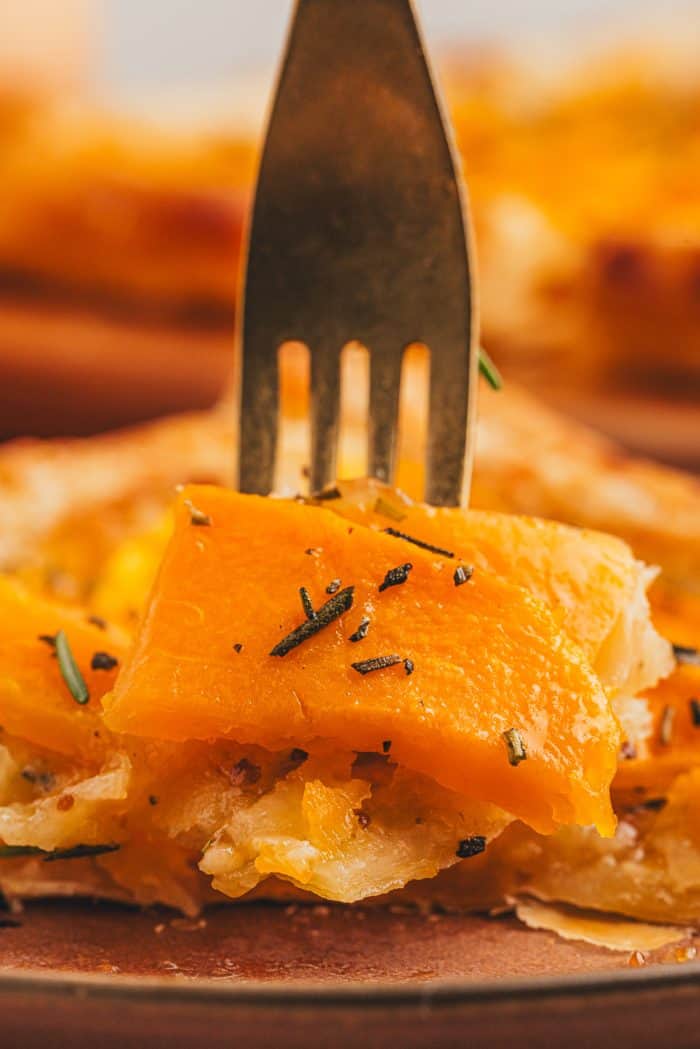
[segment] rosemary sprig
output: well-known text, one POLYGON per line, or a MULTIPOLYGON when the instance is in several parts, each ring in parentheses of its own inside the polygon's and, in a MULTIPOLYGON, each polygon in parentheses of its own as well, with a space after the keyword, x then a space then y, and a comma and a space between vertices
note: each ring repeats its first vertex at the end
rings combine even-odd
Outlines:
POLYGON ((301 587, 299 591, 302 607, 305 615, 308 620, 314 620, 316 617, 316 613, 309 593, 306 587, 301 587))
POLYGON ((18 857, 24 857, 44 854, 44 850, 35 846, 13 845, 0 846, 0 859, 10 859, 18 857))
POLYGON ((484 852, 486 847, 486 837, 477 835, 460 841, 455 854, 461 859, 470 858, 484 852))
POLYGON ((356 643, 366 638, 370 625, 370 619, 365 616, 361 621, 357 629, 349 638, 350 642, 356 643))
POLYGON ((512 766, 516 766, 522 761, 527 759, 527 751, 525 745, 519 732, 515 727, 503 732, 503 738, 506 744, 509 762, 512 766))
POLYGON ((454 553, 445 549, 409 535, 391 527, 389 527, 382 530, 387 534, 403 540, 423 549, 441 556, 452 559, 456 556, 454 553))
POLYGON ((63 629, 59 629, 55 637, 55 646, 59 667, 65 682, 75 701, 80 705, 85 705, 90 700, 89 691, 82 674, 76 662, 66 635, 63 629))
POLYGON ((479 350, 479 355, 478 359, 480 372, 494 390, 498 391, 502 389, 503 385, 503 380, 501 374, 488 353, 482 346, 479 350))
POLYGON ((462 586, 472 578, 474 570, 473 566, 459 565, 452 576, 456 587, 462 586))
POLYGON ((114 656, 107 652, 101 651, 96 651, 91 658, 91 669, 96 670, 109 671, 115 668, 119 665, 119 660, 114 656))
POLYGON ((326 603, 316 610, 316 614, 314 620, 307 620, 279 642, 270 652, 271 656, 283 657, 296 647, 313 636, 350 609, 353 603, 354 587, 350 586, 341 590, 330 598, 326 603))
POLYGON ((352 663, 351 667, 363 676, 373 672, 403 663, 402 657, 395 654, 381 656, 361 661, 352 663))
POLYGON ((395 568, 391 569, 387 572, 383 581, 378 588, 379 592, 383 592, 391 587, 401 585, 407 582, 409 574, 413 567, 412 563, 406 563, 395 568))
POLYGON ((108 843, 110 844, 78 845, 63 849, 54 850, 46 854, 44 858, 44 862, 53 862, 63 860, 68 860, 92 857, 117 851, 122 847, 116 843, 108 843))

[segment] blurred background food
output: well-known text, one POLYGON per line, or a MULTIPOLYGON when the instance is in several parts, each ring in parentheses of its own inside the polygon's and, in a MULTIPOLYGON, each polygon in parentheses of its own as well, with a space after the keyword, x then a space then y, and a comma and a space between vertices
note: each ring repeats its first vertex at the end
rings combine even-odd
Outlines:
MULTIPOLYGON (((258 128, 289 6, 282 0, 249 3, 200 0, 200 4, 84 0, 4 0, 0 20, 0 438, 23 434, 85 434, 183 409, 208 407, 220 397, 232 378, 237 272, 245 212, 253 178, 258 128)), ((671 25, 666 6, 577 0, 563 14, 554 0, 500 5, 498 12, 468 10, 456 0, 424 0, 424 14, 437 49, 470 185, 481 275, 483 340, 507 375, 636 449, 685 466, 700 466, 700 74, 696 58, 700 15, 678 9, 671 25)))

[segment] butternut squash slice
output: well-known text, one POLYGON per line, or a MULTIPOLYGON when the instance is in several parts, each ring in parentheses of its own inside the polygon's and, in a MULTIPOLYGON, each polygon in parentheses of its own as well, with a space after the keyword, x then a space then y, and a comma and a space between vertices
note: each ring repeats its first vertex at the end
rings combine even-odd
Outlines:
POLYGON ((30 593, 23 585, 11 579, 0 577, 0 722, 4 732, 54 752, 76 757, 97 756, 103 754, 105 742, 100 703, 101 696, 112 687, 125 651, 125 640, 119 631, 103 629, 78 610, 70 609, 30 593), (74 658, 87 686, 89 699, 83 706, 76 702, 62 673, 52 641, 59 629, 64 631, 74 658), (91 665, 96 653, 104 653, 118 662, 101 660, 104 669, 93 669, 91 665))
POLYGON ((389 739, 393 760, 468 798, 497 805, 545 834, 561 824, 594 825, 605 835, 616 826, 608 795, 619 745, 619 729, 604 691, 580 648, 572 642, 544 603, 483 567, 465 585, 455 586, 456 561, 416 547, 404 548, 396 539, 317 507, 238 494, 208 486, 190 486, 181 493, 175 509, 175 525, 134 650, 105 703, 105 723, 114 731, 175 741, 224 738, 274 749, 334 740, 343 749, 380 752, 389 739), (331 590, 352 588, 352 604, 345 613, 280 657, 271 653, 307 620, 298 593, 305 586, 316 610, 328 601, 331 590), (363 675, 352 665, 387 656, 397 657, 396 663, 363 675), (366 638, 351 642, 364 617, 371 620, 366 638))

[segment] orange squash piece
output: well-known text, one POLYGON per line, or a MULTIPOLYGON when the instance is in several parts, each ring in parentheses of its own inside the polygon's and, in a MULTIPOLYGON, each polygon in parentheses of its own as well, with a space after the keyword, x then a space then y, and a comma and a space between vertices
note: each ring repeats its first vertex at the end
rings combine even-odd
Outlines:
POLYGON ((102 722, 100 699, 116 680, 117 668, 105 670, 90 669, 93 653, 106 651, 121 662, 126 648, 122 635, 112 630, 107 631, 88 621, 85 614, 33 595, 16 581, 0 577, 0 723, 6 733, 58 753, 78 757, 96 757, 104 752, 106 740, 102 722), (82 706, 76 703, 63 677, 52 647, 40 639, 41 635, 53 636, 62 628, 68 639, 72 653, 88 687, 90 698, 88 703, 82 706))
POLYGON ((616 765, 619 731, 604 691, 579 648, 566 636, 545 604, 486 570, 478 570, 469 584, 454 585, 455 562, 417 548, 406 549, 392 537, 345 520, 330 511, 294 502, 245 496, 214 487, 190 486, 178 497, 175 526, 135 648, 106 703, 105 720, 111 730, 171 740, 228 738, 273 749, 330 742, 357 751, 382 751, 383 742, 390 739, 392 759, 467 797, 494 803, 543 832, 568 823, 594 824, 606 835, 615 828, 608 790, 616 765), (270 654, 274 647, 305 620, 298 589, 305 585, 316 608, 329 599, 327 589, 334 580, 354 589, 352 609, 281 658, 270 654), (387 654, 410 660, 415 670, 409 674, 403 662, 362 676, 351 664, 387 654), (512 766, 503 733, 515 729, 527 751, 527 758, 512 766), (388 572, 407 561, 412 565, 405 583, 379 590, 388 572), (366 639, 352 644, 349 639, 366 615, 371 622, 366 639), (193 524, 192 506, 201 522, 193 524))
POLYGON ((648 604, 643 594, 649 579, 648 570, 636 560, 628 544, 613 536, 533 517, 488 511, 430 507, 413 501, 378 481, 339 481, 340 498, 327 502, 328 508, 350 519, 382 531, 390 529, 450 550, 462 562, 492 573, 522 586, 555 609, 571 638, 580 646, 605 685, 614 688, 624 686, 635 692, 652 684, 672 669, 671 648, 648 623, 648 604))

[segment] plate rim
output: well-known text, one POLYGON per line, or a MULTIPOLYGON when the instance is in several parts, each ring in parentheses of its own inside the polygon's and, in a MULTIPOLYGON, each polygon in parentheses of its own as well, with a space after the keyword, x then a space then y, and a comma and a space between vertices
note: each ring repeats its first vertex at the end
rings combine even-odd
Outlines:
POLYGON ((443 1006, 537 1000, 619 993, 626 994, 700 987, 700 961, 681 963, 660 963, 645 969, 573 973, 561 976, 514 977, 503 980, 475 980, 455 978, 430 980, 388 981, 353 980, 345 983, 310 981, 291 982, 184 977, 154 977, 123 975, 86 974, 72 971, 48 972, 26 968, 0 970, 0 999, 16 994, 45 994, 60 998, 126 1000, 131 1003, 239 1005, 266 1008, 274 1005, 331 1008, 361 1004, 365 1007, 420 1005, 443 1006))

